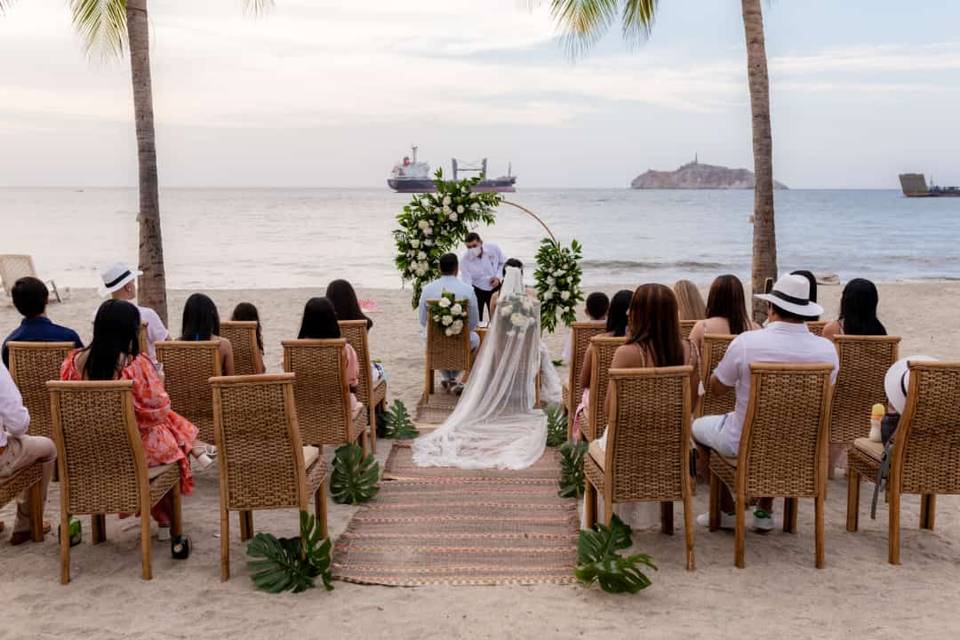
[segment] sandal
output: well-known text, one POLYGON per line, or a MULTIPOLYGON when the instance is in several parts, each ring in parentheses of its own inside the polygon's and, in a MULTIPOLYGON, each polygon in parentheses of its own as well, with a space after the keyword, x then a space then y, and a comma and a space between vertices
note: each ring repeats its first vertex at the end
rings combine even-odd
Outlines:
MULTIPOLYGON (((30 530, 15 532, 11 535, 10 542, 11 546, 18 546, 32 540, 32 535, 30 530)), ((51 531, 51 523, 44 520, 42 530, 44 536, 51 531)))

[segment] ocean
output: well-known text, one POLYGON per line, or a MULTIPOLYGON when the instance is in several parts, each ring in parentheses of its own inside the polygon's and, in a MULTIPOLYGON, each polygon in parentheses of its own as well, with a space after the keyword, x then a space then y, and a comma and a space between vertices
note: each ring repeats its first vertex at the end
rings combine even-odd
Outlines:
MULTIPOLYGON (((234 288, 323 287, 333 278, 346 277, 359 286, 397 288, 402 284, 392 262, 394 217, 410 197, 381 189, 164 189, 160 196, 168 285, 172 288, 234 288)), ((505 198, 529 208, 543 218, 562 242, 577 238, 584 246, 584 284, 635 284, 645 281, 671 282, 682 277, 706 284, 717 274, 732 272, 747 278, 750 268, 752 195, 751 191, 672 191, 521 189, 505 198)), ((960 199, 907 199, 894 190, 793 190, 776 192, 776 209, 780 270, 806 269, 847 279, 858 276, 884 281, 960 278, 960 199)), ((0 193, 0 253, 31 253, 42 276, 72 287, 96 287, 100 266, 116 260, 137 261, 136 189, 1 188, 0 193)), ((515 208, 500 208, 495 226, 478 229, 485 240, 498 243, 506 254, 531 264, 543 232, 535 222, 515 208)))

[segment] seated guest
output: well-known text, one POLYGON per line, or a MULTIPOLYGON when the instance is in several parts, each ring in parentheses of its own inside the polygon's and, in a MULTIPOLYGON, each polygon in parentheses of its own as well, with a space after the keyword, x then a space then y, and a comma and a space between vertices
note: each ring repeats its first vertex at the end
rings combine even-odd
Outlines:
MULTIPOLYGON (((4 482, 20 470, 38 463, 42 465, 41 491, 42 495, 41 511, 46 502, 47 488, 53 473, 56 459, 56 447, 50 438, 27 435, 30 419, 29 413, 23 403, 21 395, 5 366, 0 364, 0 482, 4 482)), ((10 541, 11 545, 20 545, 31 539, 30 525, 32 512, 29 497, 29 489, 25 489, 18 497, 16 519, 10 541)), ((43 534, 50 530, 50 524, 43 522, 43 534)), ((4 530, 4 524, 0 521, 0 531, 4 530)))
POLYGON ((220 331, 220 321, 217 308, 213 301, 208 296, 198 293, 193 293, 186 301, 184 305, 182 327, 180 340, 193 341, 212 341, 217 342, 220 355, 222 375, 228 376, 234 375, 233 351, 231 343, 218 335, 220 331))
POLYGON ((677 300, 680 320, 700 320, 706 318, 706 309, 705 304, 699 290, 695 284, 689 280, 681 279, 672 286, 677 300))
MULTIPOLYGON (((808 281, 810 289, 810 302, 814 303, 818 303, 818 284, 815 276, 810 270, 798 270, 791 272, 791 275, 796 275, 804 277, 808 281)), ((812 321, 819 320, 819 315, 816 317, 807 318, 806 321, 812 321)))
MULTIPOLYGON (((318 340, 337 339, 342 338, 336 313, 330 300, 324 297, 314 297, 306 302, 297 339, 314 339, 318 340)), ((351 401, 354 409, 360 404, 355 395, 359 382, 359 360, 355 349, 347 342, 344 347, 346 358, 346 378, 351 391, 351 401)))
MULTIPOLYGON (((588 321, 600 322, 606 320, 607 315, 610 305, 610 301, 607 295, 602 292, 593 292, 586 297, 585 304, 585 311, 588 321)), ((563 360, 565 364, 569 365, 573 357, 572 331, 568 331, 565 340, 563 350, 563 360)))
MULTIPOLYGON (((123 263, 116 263, 103 270, 101 274, 103 285, 99 290, 102 297, 109 297, 115 300, 134 301, 137 297, 136 278, 141 275, 143 271, 134 271, 123 263)), ((169 340, 171 336, 158 315, 154 310, 143 306, 138 306, 141 322, 146 325, 146 331, 148 355, 151 359, 155 359, 155 342, 169 340)))
POLYGON ((760 329, 759 325, 750 319, 746 305, 743 284, 734 274, 718 276, 711 285, 706 306, 706 319, 698 321, 691 332, 690 338, 699 352, 703 352, 703 338, 705 334, 738 335, 746 331, 760 329))
POLYGON ((879 298, 877 288, 871 281, 859 277, 848 282, 842 293, 839 318, 827 324, 823 332, 823 337, 831 339, 838 335, 881 336, 887 335, 886 329, 877 317, 877 310, 879 298))
POLYGON ((373 320, 364 314, 361 308, 354 287, 346 280, 338 279, 330 282, 324 296, 333 304, 338 320, 366 320, 368 332, 373 326, 373 320))
POLYGON ((252 321, 256 322, 256 335, 257 349, 254 354, 254 365, 256 373, 263 373, 266 371, 263 359, 264 353, 264 345, 262 335, 262 328, 256 306, 248 302, 241 302, 235 307, 231 316, 231 321, 252 321))
MULTIPOLYGON (((136 306, 121 300, 108 300, 102 304, 96 316, 91 344, 87 348, 73 351, 62 364, 60 378, 67 381, 89 380, 132 380, 133 403, 148 468, 177 462, 180 468, 180 488, 182 494, 189 495, 193 492, 194 480, 188 456, 192 454, 202 459, 203 447, 197 440, 197 427, 172 410, 170 400, 155 366, 147 356, 139 353, 138 333, 141 320, 136 306)), ((169 494, 150 511, 160 527, 158 534, 159 539, 169 539, 173 505, 169 494)))
MULTIPOLYGON (((425 285, 422 290, 418 306, 418 311, 420 326, 426 329, 429 318, 428 300, 438 300, 443 292, 453 293, 457 299, 467 300, 468 306, 468 322, 469 338, 472 349, 476 350, 479 345, 479 337, 476 331, 479 320, 479 312, 476 294, 472 286, 458 279, 459 261, 456 255, 448 252, 440 257, 439 262, 440 278, 425 285)), ((457 380, 459 371, 442 371, 441 387, 446 391, 456 391, 461 388, 457 380)))
MULTIPOLYGON (((823 313, 823 308, 809 300, 809 283, 804 277, 792 274, 779 278, 770 294, 755 296, 768 303, 768 324, 764 329, 742 333, 733 340, 710 380, 711 390, 719 398, 735 388, 736 399, 735 410, 729 414, 705 416, 694 421, 692 431, 702 457, 706 459, 713 450, 724 456, 735 457, 739 450, 741 433, 748 406, 751 378, 750 365, 757 362, 798 364, 805 363, 831 363, 834 369, 831 380, 835 381, 838 365, 838 357, 832 342, 809 332, 805 322, 823 313)), ((753 528, 762 531, 773 529, 772 498, 761 498, 753 516, 753 528)), ((723 485, 721 497, 722 527, 732 529, 734 522, 734 502, 729 490, 723 485)), ((705 526, 709 523, 709 514, 698 515, 698 523, 705 526)))
MULTIPOLYGON (((600 335, 607 337, 626 337, 628 325, 628 314, 634 293, 628 290, 620 290, 615 294, 610 303, 606 321, 606 332, 600 335)), ((583 389, 582 396, 574 417, 574 439, 579 440, 582 422, 586 417, 586 412, 589 406, 590 394, 590 387, 592 375, 593 351, 592 347, 588 347, 585 351, 580 373, 580 382, 583 389)))
POLYGON ((5 366, 9 366, 9 355, 7 343, 12 341, 31 342, 71 342, 80 349, 83 345, 77 333, 71 329, 54 323, 46 316, 46 309, 50 293, 42 281, 33 277, 24 277, 17 280, 11 290, 11 297, 14 305, 23 318, 20 325, 4 341, 2 348, 2 361, 5 366))

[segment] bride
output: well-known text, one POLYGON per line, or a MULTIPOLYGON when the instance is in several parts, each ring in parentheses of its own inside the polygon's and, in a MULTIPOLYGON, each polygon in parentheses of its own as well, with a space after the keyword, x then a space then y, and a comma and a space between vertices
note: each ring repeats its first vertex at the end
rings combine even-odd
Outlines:
POLYGON ((531 466, 543 455, 546 442, 546 415, 535 407, 537 377, 540 373, 541 399, 545 402, 560 402, 560 379, 540 338, 540 306, 538 301, 524 291, 521 268, 507 266, 495 313, 457 406, 447 420, 436 430, 417 439, 413 444, 413 461, 420 466, 442 466, 476 469, 488 468, 521 469, 531 466))

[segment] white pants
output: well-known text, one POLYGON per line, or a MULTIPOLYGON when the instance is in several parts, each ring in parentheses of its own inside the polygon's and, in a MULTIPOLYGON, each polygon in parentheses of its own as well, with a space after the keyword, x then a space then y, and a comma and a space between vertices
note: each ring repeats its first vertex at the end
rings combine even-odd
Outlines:
POLYGON ((724 432, 728 414, 703 416, 692 423, 692 433, 696 442, 710 448, 727 457, 736 457, 738 452, 736 448, 731 448, 729 444, 729 436, 724 432))

